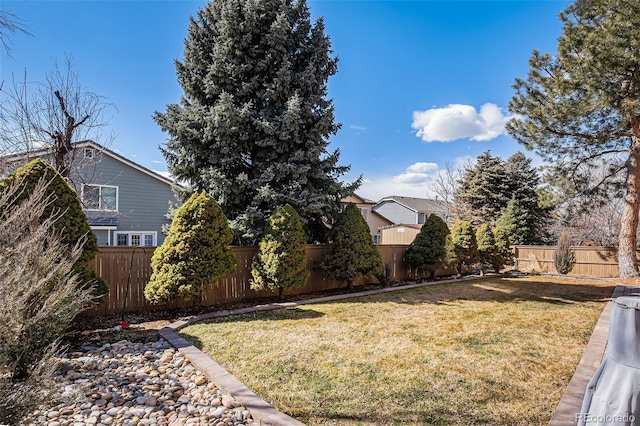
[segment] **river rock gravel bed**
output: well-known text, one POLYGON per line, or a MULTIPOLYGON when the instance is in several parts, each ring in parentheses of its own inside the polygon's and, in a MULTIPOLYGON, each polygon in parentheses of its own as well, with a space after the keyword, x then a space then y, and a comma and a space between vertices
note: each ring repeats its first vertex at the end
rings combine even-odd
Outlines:
POLYGON ((119 425, 129 426, 138 425, 220 425, 257 426, 247 409, 217 388, 178 351, 163 339, 146 343, 124 340, 92 346, 85 346, 75 351, 66 353, 58 359, 58 374, 54 379, 59 392, 69 402, 58 404, 42 404, 30 417, 26 424, 54 426, 68 425, 75 426, 94 425, 98 426, 119 425))

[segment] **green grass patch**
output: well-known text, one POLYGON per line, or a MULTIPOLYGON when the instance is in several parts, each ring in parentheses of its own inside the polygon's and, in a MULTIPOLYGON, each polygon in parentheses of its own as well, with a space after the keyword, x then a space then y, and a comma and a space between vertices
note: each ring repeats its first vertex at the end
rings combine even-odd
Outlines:
POLYGON ((547 424, 572 375, 605 304, 613 290, 613 283, 550 277, 496 278, 438 285, 336 302, 230 317, 182 329, 182 335, 278 409, 309 425, 356 425, 547 424))

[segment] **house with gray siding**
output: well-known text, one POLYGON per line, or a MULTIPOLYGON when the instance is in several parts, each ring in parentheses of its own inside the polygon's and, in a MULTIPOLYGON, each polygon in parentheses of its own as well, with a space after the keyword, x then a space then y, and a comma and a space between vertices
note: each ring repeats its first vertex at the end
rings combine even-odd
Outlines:
MULTIPOLYGON (((170 223, 166 216, 170 206, 179 204, 172 189, 178 186, 172 180, 140 165, 92 141, 85 141, 74 144, 73 163, 71 170, 71 184, 78 194, 91 227, 98 239, 98 244, 105 246, 154 246, 161 245, 165 237, 162 231, 163 226, 170 223)), ((5 156, 5 164, 12 164, 14 169, 32 159, 38 157, 47 160, 51 155, 44 151, 13 156, 8 161, 5 156)))
POLYGON ((445 222, 449 221, 447 205, 444 201, 431 199, 410 197, 398 196, 393 195, 380 199, 373 208, 373 211, 390 221, 393 224, 423 224, 430 214, 436 214, 442 218, 445 222))

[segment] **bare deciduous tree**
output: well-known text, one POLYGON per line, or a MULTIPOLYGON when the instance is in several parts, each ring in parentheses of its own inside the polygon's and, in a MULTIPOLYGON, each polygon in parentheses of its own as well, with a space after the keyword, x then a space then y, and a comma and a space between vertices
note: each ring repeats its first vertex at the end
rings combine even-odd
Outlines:
POLYGON ((9 154, 44 150, 52 156, 53 165, 60 174, 69 181, 73 180, 72 168, 82 166, 72 145, 76 142, 90 140, 106 145, 114 138, 111 134, 103 135, 102 130, 110 123, 108 115, 115 107, 103 97, 84 89, 80 82, 79 75, 74 71, 72 58, 67 56, 62 66, 56 61, 43 82, 28 82, 26 71, 21 81, 13 80, 7 89, 3 90, 0 100, 0 154, 9 154))
POLYGON ((460 177, 460 170, 453 165, 452 163, 447 161, 444 169, 439 171, 433 180, 428 186, 429 190, 436 195, 437 198, 445 202, 447 206, 447 213, 449 216, 453 203, 454 196, 460 177))
POLYGON ((21 33, 26 35, 30 35, 30 33, 17 16, 11 12, 6 10, 0 10, 0 43, 4 49, 7 55, 11 55, 11 43, 10 35, 17 33, 21 33))

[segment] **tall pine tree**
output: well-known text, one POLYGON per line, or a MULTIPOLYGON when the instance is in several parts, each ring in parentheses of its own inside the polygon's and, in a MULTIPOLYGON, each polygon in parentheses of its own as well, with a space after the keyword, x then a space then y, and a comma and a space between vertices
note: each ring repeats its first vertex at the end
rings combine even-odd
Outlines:
POLYGON ((493 223, 501 211, 507 204, 510 198, 508 180, 504 162, 501 158, 492 156, 489 150, 478 157, 475 165, 465 171, 455 195, 455 202, 460 210, 460 217, 471 222, 476 225, 483 223, 493 223))
POLYGON ((328 152, 329 137, 337 132, 340 125, 334 121, 334 107, 327 95, 327 81, 337 70, 337 58, 333 57, 322 19, 312 24, 306 0, 214 0, 203 7, 191 21, 185 43, 184 60, 176 62, 177 76, 184 93, 179 104, 169 104, 165 113, 156 112, 154 119, 170 137, 163 151, 169 170, 177 179, 187 183, 196 191, 207 191, 214 197, 231 223, 237 244, 255 244, 262 234, 266 219, 278 205, 290 204, 300 215, 309 241, 324 241, 327 222, 331 223, 338 214, 340 198, 356 189, 361 179, 348 185, 338 180, 350 167, 338 165, 339 151, 328 152))
POLYGON ((470 221, 476 227, 486 223, 490 226, 494 226, 511 200, 515 199, 521 208, 526 210, 534 237, 528 240, 544 241, 546 234, 546 230, 551 218, 551 207, 542 207, 539 192, 540 179, 538 172, 531 164, 531 160, 519 151, 505 161, 498 157, 493 156, 488 151, 478 157, 474 166, 467 169, 464 173, 456 193, 456 201, 461 219, 470 221))
POLYGON ((508 108, 517 116, 507 124, 508 133, 529 149, 535 150, 553 169, 557 178, 570 180, 576 190, 591 199, 598 199, 594 195, 614 189, 622 177, 626 191, 619 238, 619 272, 622 279, 640 275, 636 252, 640 202, 640 51, 640 3, 636 0, 577 0, 560 15, 564 30, 558 41, 557 54, 534 52, 529 60, 530 70, 527 77, 517 79, 514 85, 516 92, 508 108), (601 163, 612 164, 603 179, 592 179, 592 173, 601 163))

